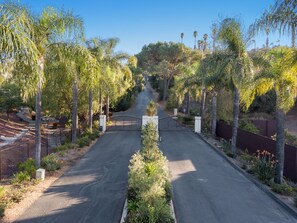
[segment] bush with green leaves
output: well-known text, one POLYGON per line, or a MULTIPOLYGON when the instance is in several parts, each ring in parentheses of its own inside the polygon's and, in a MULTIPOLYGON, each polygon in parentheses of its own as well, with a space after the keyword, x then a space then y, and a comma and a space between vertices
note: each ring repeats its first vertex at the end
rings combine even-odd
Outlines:
POLYGON ((156 125, 152 122, 149 122, 143 127, 141 135, 142 146, 144 149, 147 148, 154 148, 158 147, 158 143, 159 137, 156 125))
POLYGON ((139 222, 147 222, 156 223, 160 222, 165 223, 169 223, 173 222, 169 202, 171 199, 171 190, 170 177, 167 159, 158 148, 158 133, 156 127, 153 123, 149 123, 142 129, 142 142, 143 148, 131 157, 129 168, 128 191, 128 215, 126 219, 126 223, 139 222))
POLYGON ((149 104, 146 109, 146 115, 151 116, 156 116, 157 114, 157 109, 156 105, 154 101, 150 101, 149 104))
POLYGON ((85 137, 82 137, 78 139, 77 138, 77 143, 80 148, 84 147, 85 146, 89 146, 91 142, 91 141, 88 136, 83 136, 85 137))
POLYGON ((48 155, 42 158, 41 163, 41 168, 42 166, 45 170, 50 171, 55 171, 61 168, 60 162, 59 161, 55 155, 56 154, 52 154, 48 155))
POLYGON ((250 121, 247 119, 243 119, 239 120, 239 125, 238 127, 243 130, 246 131, 256 134, 260 133, 259 132, 259 129, 250 121))
POLYGON ((13 178, 11 182, 13 184, 20 184, 25 183, 30 181, 31 179, 30 175, 26 172, 25 172, 19 171, 21 172, 16 173, 13 178))
POLYGON ((67 143, 66 143, 62 145, 58 146, 54 148, 54 152, 66 151, 72 149, 76 149, 77 147, 77 145, 69 142, 67 143))
POLYGON ((285 182, 281 183, 283 184, 278 184, 273 182, 271 184, 271 189, 276 193, 284 195, 292 195, 294 191, 294 188, 285 182))
POLYGON ((35 178, 36 171, 35 160, 31 158, 27 159, 27 160, 23 162, 18 164, 17 167, 19 172, 23 172, 25 174, 29 175, 30 178, 35 178))

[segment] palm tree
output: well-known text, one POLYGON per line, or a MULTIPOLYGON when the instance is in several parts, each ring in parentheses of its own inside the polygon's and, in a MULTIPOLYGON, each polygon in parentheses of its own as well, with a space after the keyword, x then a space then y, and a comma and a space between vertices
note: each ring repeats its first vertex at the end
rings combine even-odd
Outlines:
POLYGON ((255 95, 261 95, 271 90, 274 90, 276 94, 276 128, 277 126, 276 135, 276 158, 277 162, 275 182, 278 183, 282 183, 283 179, 284 157, 284 150, 285 138, 284 133, 285 113, 294 105, 297 86, 297 64, 296 60, 297 54, 296 50, 284 47, 279 47, 272 49, 266 53, 262 53, 255 61, 260 65, 260 71, 252 82, 253 85, 249 87, 243 96, 250 99, 249 104, 251 103, 255 95))
POLYGON ((41 128, 40 130, 41 122, 41 89, 43 81, 44 71, 44 67, 46 59, 46 55, 49 50, 53 46, 58 42, 54 41, 59 38, 64 36, 66 32, 73 33, 79 37, 81 37, 83 30, 83 23, 80 17, 73 16, 72 12, 60 11, 50 7, 45 9, 38 17, 34 17, 34 30, 35 34, 33 40, 37 47, 38 51, 38 58, 37 62, 38 66, 38 79, 36 95, 36 119, 35 130, 36 160, 36 166, 39 167, 40 165, 41 139, 41 128))
POLYGON ((198 33, 197 31, 194 31, 193 35, 194 37, 194 49, 196 49, 196 40, 198 33))
POLYGON ((183 43, 184 33, 181 33, 180 35, 181 39, 181 43, 183 43))
POLYGON ((237 134, 239 111, 240 101, 240 94, 243 90, 245 85, 244 83, 246 79, 250 77, 252 72, 251 67, 252 65, 246 50, 246 46, 244 41, 240 23, 232 18, 226 18, 221 22, 218 37, 226 47, 226 51, 220 52, 222 58, 223 56, 223 60, 221 63, 221 69, 222 71, 218 77, 227 79, 230 87, 233 92, 234 96, 233 121, 231 147, 232 152, 236 154, 236 148, 237 134))
POLYGON ((216 51, 216 43, 218 31, 218 27, 216 23, 213 23, 212 26, 212 36, 211 36, 213 40, 213 47, 212 45, 213 49, 213 52, 216 51))
POLYGON ((273 16, 271 12, 266 10, 265 10, 260 19, 257 19, 250 27, 250 31, 253 35, 253 33, 257 33, 260 31, 264 31, 266 35, 266 39, 265 46, 266 49, 269 49, 269 37, 271 26, 274 30, 275 28, 276 27, 272 27, 272 18, 273 16))
POLYGON ((296 37, 297 19, 296 8, 297 10, 297 5, 295 0, 277 0, 272 10, 273 15, 271 21, 271 25, 276 28, 277 27, 279 28, 280 32, 285 33, 291 34, 292 46, 294 49, 296 45, 296 37))
POLYGON ((29 11, 22 5, 11 2, 5 2, 0 5, 0 30, 1 42, 0 46, 1 58, 0 62, 1 70, 0 76, 2 80, 5 80, 7 75, 12 73, 14 67, 18 71, 23 67, 26 72, 13 72, 20 81, 20 86, 22 91, 22 95, 24 99, 35 94, 35 87, 37 83, 38 76, 37 71, 37 47, 31 38, 34 33, 34 25, 29 11))
POLYGON ((207 46, 207 42, 208 34, 204 34, 203 37, 203 52, 205 52, 207 46))

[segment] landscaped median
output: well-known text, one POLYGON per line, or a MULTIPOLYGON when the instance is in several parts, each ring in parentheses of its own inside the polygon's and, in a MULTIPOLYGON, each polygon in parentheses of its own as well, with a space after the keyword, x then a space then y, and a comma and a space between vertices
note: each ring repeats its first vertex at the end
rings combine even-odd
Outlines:
POLYGON ((148 222, 153 223, 171 223, 175 222, 172 210, 171 199, 172 196, 171 191, 170 175, 169 171, 168 162, 166 158, 158 148, 158 132, 155 124, 150 122, 142 129, 142 149, 133 155, 130 161, 129 170, 127 205, 127 215, 125 219, 125 223, 144 223, 148 222))
MULTIPOLYGON (((30 198, 35 197, 31 195, 36 191, 39 195, 43 191, 37 191, 36 188, 41 181, 35 179, 36 168, 34 159, 30 158, 25 161, 19 164, 18 165, 18 170, 15 174, 13 178, 1 182, 0 187, 0 220, 6 213, 6 208, 10 209, 14 207, 16 203, 21 202, 24 198, 29 197, 25 195, 30 192, 30 198)), ((77 144, 68 143, 67 141, 62 145, 58 146, 52 150, 55 152, 42 158, 41 163, 41 167, 47 171, 46 175, 50 177, 55 176, 51 180, 50 179, 51 183, 63 174, 71 164, 85 153, 93 144, 90 143, 94 140, 99 137, 99 130, 94 130, 92 131, 85 131, 77 141, 77 144)), ((44 190, 51 184, 44 181, 44 185, 40 188, 44 190)), ((9 216, 6 220, 10 222, 16 215, 21 213, 13 213, 13 217, 9 216)), ((19 212, 21 208, 17 208, 19 212)))

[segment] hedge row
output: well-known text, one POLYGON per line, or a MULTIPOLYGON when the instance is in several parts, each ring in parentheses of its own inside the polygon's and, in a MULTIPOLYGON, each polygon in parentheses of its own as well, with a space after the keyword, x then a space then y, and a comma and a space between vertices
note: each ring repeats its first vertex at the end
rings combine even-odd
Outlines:
POLYGON ((142 149, 131 157, 129 168, 128 193, 128 214, 125 223, 133 223, 135 222, 140 223, 144 222, 157 223, 170 223, 174 222, 171 213, 170 205, 171 195, 171 189, 170 176, 167 159, 158 148, 158 134, 156 126, 152 123, 148 123, 142 130, 142 149))

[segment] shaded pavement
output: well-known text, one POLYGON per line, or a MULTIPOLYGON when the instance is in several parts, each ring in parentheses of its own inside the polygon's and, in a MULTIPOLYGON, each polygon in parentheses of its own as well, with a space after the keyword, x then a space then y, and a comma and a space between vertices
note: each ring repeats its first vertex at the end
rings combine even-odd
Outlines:
MULTIPOLYGON (((16 222, 26 222, 35 223, 39 222, 48 223, 88 222, 105 223, 119 223, 122 210, 126 196, 129 160, 134 152, 140 148, 140 131, 111 131, 104 134, 79 162, 54 183, 25 213, 18 218, 16 222)), ((139 94, 133 107, 126 112, 121 112, 117 114, 124 115, 142 116, 151 97, 151 91, 145 90, 139 94)))

